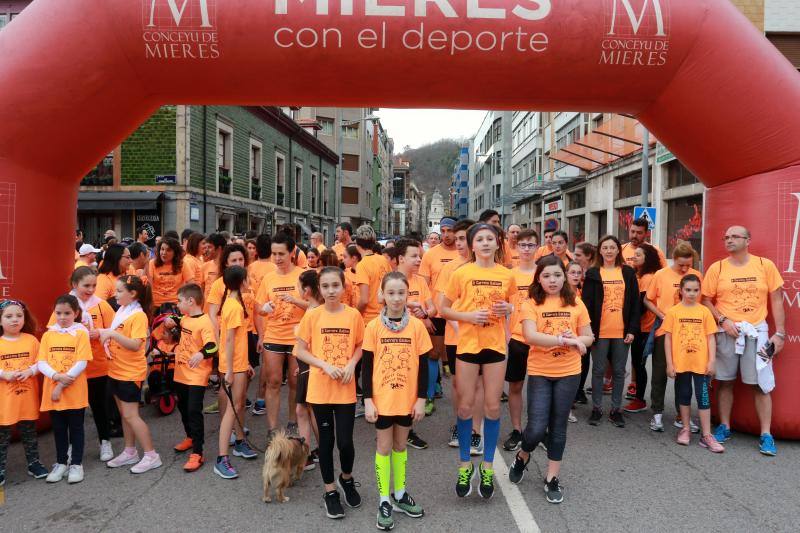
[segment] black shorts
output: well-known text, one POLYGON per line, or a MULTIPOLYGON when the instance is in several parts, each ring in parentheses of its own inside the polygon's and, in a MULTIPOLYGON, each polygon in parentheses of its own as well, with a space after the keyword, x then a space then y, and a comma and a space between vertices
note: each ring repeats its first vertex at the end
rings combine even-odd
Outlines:
POLYGON ((506 355, 490 349, 485 349, 477 353, 467 353, 457 354, 457 358, 462 361, 467 363, 481 365, 499 363, 505 361, 506 355))
POLYGON ((290 355, 293 351, 294 345, 275 344, 269 343, 264 343, 264 349, 268 351, 277 353, 282 354, 290 355))
POLYGON ((298 372, 296 390, 296 395, 295 399, 297 404, 304 405, 308 402, 306 402, 308 388, 310 369, 309 365, 297 359, 298 367, 298 372))
POLYGON ((260 364, 260 354, 257 352, 258 336, 256 333, 248 332, 248 358, 250 366, 254 368, 258 367, 260 364))
POLYGON ((505 381, 510 382, 523 382, 527 374, 527 361, 530 348, 528 345, 514 339, 510 339, 508 347, 508 361, 506 370, 505 381))
POLYGON ((456 353, 457 347, 456 345, 445 345, 446 352, 447 356, 447 363, 452 376, 456 374, 456 361, 457 357, 456 353))
POLYGON ((437 337, 445 335, 446 321, 444 318, 438 317, 432 317, 431 320, 435 328, 434 332, 431 336, 437 337))
POLYGON ((375 424, 375 429, 380 430, 388 429, 395 425, 406 427, 411 427, 413 419, 411 415, 399 416, 387 416, 379 415, 375 424))
POLYGON ((109 395, 120 400, 120 401, 128 403, 139 403, 141 400, 141 384, 131 381, 122 381, 109 377, 108 376, 107 384, 107 388, 109 395))

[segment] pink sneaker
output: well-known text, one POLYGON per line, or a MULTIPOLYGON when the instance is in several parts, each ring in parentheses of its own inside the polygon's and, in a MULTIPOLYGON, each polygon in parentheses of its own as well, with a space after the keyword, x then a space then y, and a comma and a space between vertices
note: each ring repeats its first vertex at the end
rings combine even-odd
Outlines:
POLYGON ((688 446, 690 443, 690 438, 691 433, 689 428, 682 428, 677 435, 676 442, 680 445, 688 446))
POLYGON ((124 466, 129 465, 135 464, 139 462, 139 456, 137 452, 129 453, 123 450, 119 455, 106 463, 107 466, 111 468, 116 468, 124 466))
POLYGON ((135 474, 139 474, 144 473, 148 471, 162 466, 162 462, 159 455, 150 456, 145 454, 141 460, 129 470, 135 474))
POLYGON ((710 451, 714 453, 724 453, 725 449, 716 439, 711 433, 702 437, 698 443, 700 447, 706 448, 710 451))

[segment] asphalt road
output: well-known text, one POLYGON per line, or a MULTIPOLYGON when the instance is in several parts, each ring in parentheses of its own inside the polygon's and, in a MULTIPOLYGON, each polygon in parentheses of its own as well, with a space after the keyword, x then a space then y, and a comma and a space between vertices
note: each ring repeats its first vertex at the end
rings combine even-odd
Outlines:
MULTIPOLYGON (((778 441, 779 455, 771 459, 758 454, 756 437, 735 433, 724 454, 717 456, 697 446, 696 435, 688 448, 674 444, 675 429, 657 435, 648 429, 649 412, 627 416, 628 427, 621 430, 604 421, 600 427, 587 426, 588 407, 580 405, 576 412, 580 422, 570 425, 562 477, 566 499, 560 506, 546 503, 540 481, 546 467, 545 453, 538 449, 519 488, 504 484, 490 501, 481 500, 476 491, 464 501, 454 496, 457 451, 446 444, 453 413, 446 399, 437 402, 438 411, 418 425, 417 431, 430 442, 429 450, 409 450, 408 489, 427 512, 423 519, 397 516, 395 530, 456 531, 631 531, 797 531, 800 503, 797 493, 799 442, 778 441)), ((65 481, 52 485, 26 477, 22 445, 14 444, 10 450, 4 506, 0 506, 0 530, 5 532, 40 531, 80 532, 101 531, 137 532, 208 531, 374 531, 377 496, 374 474, 374 429, 361 419, 356 424, 356 479, 360 482, 364 506, 348 510, 345 520, 335 521, 325 518, 319 470, 308 472, 288 493, 291 500, 286 504, 261 503, 260 459, 250 462, 234 458, 242 477, 226 481, 213 474, 210 461, 199 472, 188 474, 182 470, 183 456, 174 454, 171 446, 182 437, 178 413, 162 418, 149 406, 144 411, 165 466, 137 477, 122 469, 113 470, 100 463, 93 424, 87 415, 86 481, 70 486, 65 481)), ((207 455, 215 456, 218 415, 206 416, 207 455)), ((52 435, 48 432, 40 437, 41 456, 47 466, 55 460, 52 435)), ((253 442, 264 442, 266 417, 255 417, 246 424, 253 429, 253 442)), ((508 465, 514 459, 509 452, 500 452, 508 465)), ((511 430, 505 416, 502 435, 511 430)), ((114 439, 115 452, 120 450, 122 440, 114 439)))

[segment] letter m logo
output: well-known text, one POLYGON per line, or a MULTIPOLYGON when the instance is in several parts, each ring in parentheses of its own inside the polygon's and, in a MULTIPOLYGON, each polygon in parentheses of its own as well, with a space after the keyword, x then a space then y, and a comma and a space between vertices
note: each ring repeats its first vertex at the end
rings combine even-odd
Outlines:
POLYGON ((606 12, 607 20, 610 21, 608 35, 622 37, 666 37, 668 28, 668 11, 666 15, 662 7, 662 0, 606 0, 611 3, 610 10, 606 12), (638 12, 635 6, 639 7, 638 12))
POLYGON ((164 29, 209 30, 213 28, 216 22, 216 0, 142 0, 143 10, 143 21, 146 29, 164 29))

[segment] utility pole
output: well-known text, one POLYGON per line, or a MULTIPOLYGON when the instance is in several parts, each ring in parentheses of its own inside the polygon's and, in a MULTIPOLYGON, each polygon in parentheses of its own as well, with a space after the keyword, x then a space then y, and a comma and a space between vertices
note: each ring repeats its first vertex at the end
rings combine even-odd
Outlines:
POLYGON ((642 155, 642 164, 641 207, 649 207, 649 149, 649 131, 644 128, 642 155))

